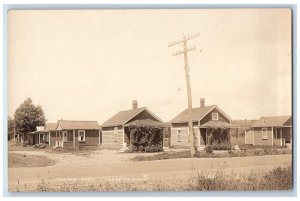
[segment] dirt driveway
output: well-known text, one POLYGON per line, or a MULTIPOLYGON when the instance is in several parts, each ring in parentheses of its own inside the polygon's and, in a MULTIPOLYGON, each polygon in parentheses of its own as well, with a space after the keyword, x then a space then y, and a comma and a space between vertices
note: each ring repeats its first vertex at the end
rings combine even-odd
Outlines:
POLYGON ((292 158, 291 154, 279 155, 255 156, 249 157, 221 158, 188 158, 151 161, 131 161, 130 159, 139 154, 130 154, 118 153, 115 151, 102 150, 96 151, 89 155, 83 154, 54 154, 46 152, 24 151, 10 151, 10 153, 18 153, 32 155, 41 155, 46 156, 57 161, 56 165, 44 167, 34 167, 8 168, 9 176, 9 189, 13 188, 18 185, 35 185, 43 180, 53 183, 58 183, 79 180, 86 180, 94 182, 98 182, 130 179, 155 181, 164 180, 184 179, 189 178, 198 174, 214 174, 215 171, 221 170, 229 174, 249 173, 254 172, 262 172, 274 168, 274 166, 287 166, 292 164, 292 158))

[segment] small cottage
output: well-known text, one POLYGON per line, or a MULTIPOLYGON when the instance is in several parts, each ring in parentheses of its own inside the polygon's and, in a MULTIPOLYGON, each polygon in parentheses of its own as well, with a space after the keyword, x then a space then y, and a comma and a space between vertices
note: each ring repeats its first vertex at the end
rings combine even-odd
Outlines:
POLYGON ((99 125, 97 121, 74 121, 64 120, 60 120, 57 122, 57 126, 55 136, 51 135, 51 141, 55 142, 56 143, 52 143, 57 147, 68 148, 80 149, 79 148, 87 146, 97 146, 101 144, 101 130, 99 125))
POLYGON ((280 146, 291 145, 292 141, 292 117, 290 116, 274 116, 270 117, 262 117, 258 120, 252 125, 251 129, 245 131, 245 144, 258 145, 266 145, 271 146, 275 145, 280 146))
POLYGON ((37 128, 37 131, 29 133, 30 145, 45 143, 55 148, 59 147, 67 149, 77 149, 85 147, 95 147, 101 144, 101 130, 99 125, 97 121, 76 121, 64 120, 60 120, 56 123, 46 123, 45 127, 37 128))
MULTIPOLYGON (((193 128, 197 138, 197 142, 196 143, 199 149, 203 149, 206 145, 210 145, 214 143, 218 143, 223 142, 230 143, 230 135, 229 130, 236 127, 230 122, 232 122, 231 118, 223 111, 216 105, 205 106, 205 99, 201 97, 200 102, 200 107, 196 108, 192 108, 192 118, 193 128)), ((171 125, 171 146, 175 148, 183 148, 191 146, 190 141, 190 134, 188 126, 188 109, 187 108, 170 121, 171 125)))
POLYGON ((146 124, 150 122, 151 124, 155 124, 155 122, 162 123, 164 122, 146 107, 138 108, 138 103, 135 99, 132 103, 132 110, 121 111, 116 114, 109 119, 101 125, 102 129, 102 148, 107 149, 121 149, 125 150, 130 144, 130 134, 128 130, 128 126, 132 124, 129 123, 136 123, 140 124, 142 123, 146 124))

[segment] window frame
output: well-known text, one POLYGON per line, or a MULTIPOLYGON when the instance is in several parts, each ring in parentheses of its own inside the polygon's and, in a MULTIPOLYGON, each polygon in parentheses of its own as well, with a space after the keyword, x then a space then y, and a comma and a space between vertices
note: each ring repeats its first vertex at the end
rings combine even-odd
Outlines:
POLYGON ((264 140, 268 140, 268 128, 263 128, 261 129, 262 133, 261 139, 264 140))
POLYGON ((178 129, 177 130, 177 142, 181 142, 182 129, 180 128, 178 129))
POLYGON ((86 138, 85 140, 85 130, 78 130, 78 142, 85 142, 86 138), (83 140, 81 140, 80 132, 83 132, 83 140))
POLYGON ((212 112, 212 121, 218 121, 219 114, 216 112, 212 112), (214 119, 214 115, 216 115, 216 119, 214 119))

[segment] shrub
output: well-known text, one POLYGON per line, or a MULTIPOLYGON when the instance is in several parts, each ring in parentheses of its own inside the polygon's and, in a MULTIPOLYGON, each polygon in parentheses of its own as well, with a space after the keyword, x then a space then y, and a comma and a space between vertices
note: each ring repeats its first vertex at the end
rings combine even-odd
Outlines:
POLYGON ((207 145, 205 149, 206 153, 210 153, 209 154, 213 153, 213 149, 211 145, 207 145))
POLYGON ((196 178, 195 186, 191 186, 190 190, 205 191, 228 190, 292 190, 292 170, 290 166, 286 168, 277 167, 269 171, 265 172, 262 178, 259 174, 241 175, 236 175, 232 173, 231 175, 227 175, 222 171, 218 171, 216 174, 204 176, 205 175, 199 175, 196 178))
POLYGON ((231 150, 231 145, 229 141, 222 142, 214 141, 213 141, 212 145, 211 145, 214 151, 215 150, 231 150))
POLYGON ((269 186, 270 188, 275 190, 290 189, 292 188, 292 170, 290 166, 286 168, 283 168, 279 166, 270 171, 266 173, 263 177, 265 181, 265 184, 269 186))
POLYGON ((145 152, 158 152, 163 151, 163 143, 162 145, 163 137, 163 129, 161 126, 155 125, 129 125, 128 127, 130 134, 130 147, 128 151, 129 152, 138 152, 136 151, 145 152))
POLYGON ((140 152, 144 151, 144 146, 139 146, 139 151, 142 151, 140 152))

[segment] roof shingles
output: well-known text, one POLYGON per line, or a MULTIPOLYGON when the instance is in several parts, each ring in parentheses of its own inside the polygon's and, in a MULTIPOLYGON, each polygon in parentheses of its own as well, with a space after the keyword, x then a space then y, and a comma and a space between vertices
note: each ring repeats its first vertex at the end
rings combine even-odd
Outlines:
POLYGON ((78 129, 95 130, 101 129, 97 121, 77 121, 63 120, 59 120, 58 123, 61 129, 71 129, 69 130, 78 129))
POLYGON ((251 126, 253 127, 280 127, 292 117, 290 116, 273 116, 271 117, 262 117, 251 126))
POLYGON ((51 131, 56 130, 57 126, 57 123, 46 123, 45 126, 44 130, 51 131))
POLYGON ((113 116, 101 125, 103 126, 101 127, 105 127, 118 126, 123 125, 127 121, 135 116, 147 108, 144 107, 133 110, 129 110, 123 111, 118 112, 117 114, 113 116))
MULTIPOLYGON (((197 108, 192 108, 192 121, 195 122, 199 121, 201 119, 210 111, 215 107, 217 106, 215 105, 210 105, 212 106, 208 106, 197 108)), ((184 123, 188 122, 188 109, 186 109, 170 121, 172 123, 184 123)))

